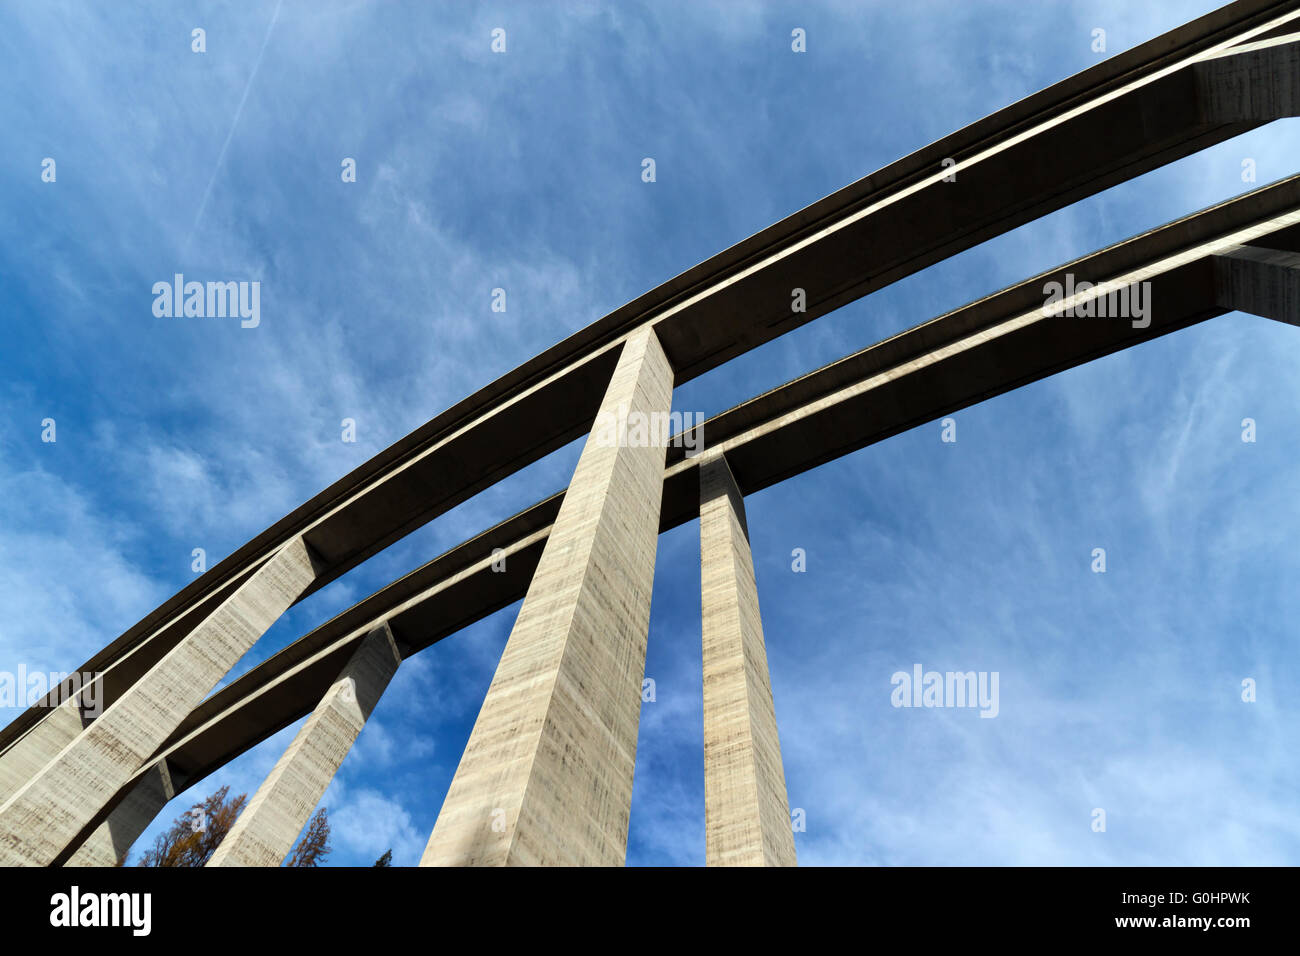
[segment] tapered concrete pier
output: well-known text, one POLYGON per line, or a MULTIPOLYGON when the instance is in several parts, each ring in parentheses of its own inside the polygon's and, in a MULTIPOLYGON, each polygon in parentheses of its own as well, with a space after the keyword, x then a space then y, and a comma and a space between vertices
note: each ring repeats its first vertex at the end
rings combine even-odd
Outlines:
POLYGON ((178 790, 165 759, 159 761, 148 773, 143 775, 131 790, 67 861, 64 866, 81 867, 113 867, 125 860, 131 847, 178 790))
MULTIPOLYGON (((93 654, 77 672, 98 682, 95 710, 51 691, 0 730, 0 864, 113 863, 175 790, 200 781, 303 713, 318 711, 263 787, 222 861, 274 862, 342 759, 367 713, 344 698, 388 677, 343 670, 371 631, 390 626, 407 657, 523 598, 523 605, 421 861, 425 864, 620 864, 624 861, 657 533, 700 518, 702 584, 707 861, 714 865, 795 863, 795 851, 742 497, 1045 377, 1239 310, 1300 326, 1300 176, 1291 176, 1021 281, 875 343, 687 428, 711 443, 699 456, 661 447, 659 430, 626 419, 669 410, 672 390, 839 308, 1027 223, 1300 109, 1300 0, 1236 0, 969 124, 805 207, 622 305, 452 405, 292 510, 93 654), (620 441, 606 442, 608 420, 591 431, 570 487, 487 529, 363 599, 205 700, 207 693, 289 603, 341 577, 420 527, 576 440, 599 412, 631 426, 620 441), (1045 278, 1075 285, 1083 316, 1044 312, 1045 278), (1144 305, 1088 316, 1111 290, 1140 290, 1144 305)), ((392 664, 385 646, 371 663, 381 672, 392 664)))
POLYGON ((700 464, 700 512, 706 845, 706 865, 795 866, 796 856, 743 500, 726 459, 720 456, 700 464))
POLYGON ((188 635, 0 808, 0 865, 50 865, 264 632, 311 583, 315 575, 312 558, 300 537, 294 539, 282 548, 188 635))
POLYGON ((49 714, 0 757, 0 806, 47 765, 86 728, 76 694, 50 710, 49 714))
POLYGON ((401 657, 387 624, 371 631, 310 716, 210 859, 206 866, 278 866, 282 864, 400 664, 401 657))
POLYGON ((638 416, 669 412, 673 373, 653 331, 646 329, 627 339, 583 452, 422 859, 420 865, 623 865, 625 855, 665 457, 664 443, 638 441, 635 427, 621 433, 629 440, 609 441, 611 416, 635 425, 638 416))

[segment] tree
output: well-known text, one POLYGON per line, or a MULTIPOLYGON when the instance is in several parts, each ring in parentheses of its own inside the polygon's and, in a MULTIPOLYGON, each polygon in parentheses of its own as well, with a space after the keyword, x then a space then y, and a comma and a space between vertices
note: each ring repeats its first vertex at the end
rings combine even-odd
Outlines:
POLYGON ((373 867, 391 867, 392 852, 390 847, 373 865, 373 867))
MULTIPOLYGON (((229 787, 224 786, 177 818, 169 829, 157 837, 153 847, 142 855, 138 866, 175 867, 201 867, 206 865, 223 839, 229 832, 246 803, 246 793, 227 800, 229 787)), ((329 828, 326 811, 323 806, 311 820, 305 834, 291 853, 287 866, 316 867, 332 851, 328 844, 329 828)))
POLYGON ((169 829, 157 837, 153 848, 143 854, 138 865, 160 867, 202 867, 207 863, 243 808, 246 801, 246 793, 227 801, 229 786, 224 786, 177 818, 169 829))
POLYGON ((289 867, 318 867, 332 849, 329 845, 330 828, 328 822, 326 808, 321 807, 311 819, 306 831, 293 851, 285 865, 289 867))

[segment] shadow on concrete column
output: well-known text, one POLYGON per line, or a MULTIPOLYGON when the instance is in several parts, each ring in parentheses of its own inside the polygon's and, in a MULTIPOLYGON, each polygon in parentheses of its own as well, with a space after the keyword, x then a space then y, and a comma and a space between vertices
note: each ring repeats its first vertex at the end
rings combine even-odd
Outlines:
POLYGON ((1258 244, 1243 245, 1214 258, 1217 305, 1300 327, 1300 228, 1290 228, 1258 240, 1258 244), (1263 243, 1276 244, 1279 248, 1267 247, 1263 243))
POLYGON ((132 846, 177 791, 167 762, 163 758, 141 779, 111 812, 108 818, 95 829, 64 865, 76 867, 114 867, 124 862, 132 846))

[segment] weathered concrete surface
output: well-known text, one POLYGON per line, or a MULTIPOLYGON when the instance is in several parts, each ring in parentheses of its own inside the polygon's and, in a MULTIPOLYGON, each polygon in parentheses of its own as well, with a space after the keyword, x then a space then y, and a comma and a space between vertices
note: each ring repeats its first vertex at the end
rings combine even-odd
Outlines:
POLYGON ((50 709, 50 713, 0 756, 0 806, 47 765, 70 743, 81 733, 85 726, 77 699, 73 697, 50 709))
POLYGON ((0 808, 0 865, 50 865, 69 845, 241 657, 311 582, 316 571, 305 543, 296 538, 269 560, 243 585, 0 808))
POLYGON ((1227 309, 1242 311, 1294 325, 1300 325, 1300 243, 1289 233, 1283 233, 1288 238, 1277 244, 1283 248, 1269 248, 1263 245, 1244 245, 1215 258, 1217 304, 1227 309))
POLYGON ((402 660, 387 624, 379 626, 367 636, 252 798, 206 866, 279 866, 292 849, 293 844, 319 802, 402 660))
MULTIPOLYGON (((1241 246, 1300 249, 1300 176, 1296 176, 1203 211, 1044 273, 880 342, 713 417, 701 426, 708 449, 723 452, 745 496, 907 429, 1103 355, 1141 344, 1248 304, 1223 298, 1226 287, 1215 279, 1222 258, 1241 246), (1062 280, 1067 273, 1091 281, 1121 277, 1150 282, 1151 322, 1143 329, 1126 320, 1048 317, 1035 313, 1045 300, 1044 282, 1062 280)), ((365 634, 380 620, 388 620, 406 656, 523 597, 563 498, 556 494, 465 542, 360 602, 212 696, 178 730, 166 752, 171 764, 198 779, 309 712, 365 634), (503 572, 493 569, 492 552, 499 547, 508 558, 503 572)), ((699 514, 699 458, 684 458, 682 448, 668 447, 660 519, 661 532, 694 519, 699 514)))
MULTIPOLYGON (((652 324, 680 383, 857 298, 1026 222, 1295 110, 1294 49, 1265 39, 1296 30, 1298 0, 1239 0, 1106 60, 960 129, 787 217, 635 299, 527 362, 431 420, 298 508, 156 609, 79 669, 108 673, 128 651, 156 642, 157 631, 186 616, 292 538, 302 536, 323 562, 312 589, 322 586, 432 518, 586 432, 623 338, 652 324), (790 290, 798 285, 807 292, 807 311, 791 312, 790 290)), ((34 707, 0 731, 0 748, 6 747, 47 715, 34 707)), ((153 648, 141 660, 164 656, 153 648)))
POLYGON ((673 373, 653 331, 646 330, 628 339, 606 391, 596 427, 589 436, 420 865, 622 865, 625 856, 665 454, 663 442, 603 441, 601 422, 625 409, 630 423, 635 415, 669 412, 673 373))
POLYGON ((125 797, 112 811, 110 815, 73 854, 64 866, 113 867, 124 861, 131 847, 166 804, 177 792, 165 759, 144 770, 125 797))
POLYGON ((707 866, 793 866, 797 862, 743 499, 724 457, 717 456, 700 464, 700 514, 706 846, 707 866))
POLYGON ((1196 80, 1196 99, 1200 102, 1202 114, 1207 121, 1226 124, 1254 121, 1266 122, 1281 116, 1294 116, 1300 108, 1300 42, 1295 41, 1298 29, 1293 19, 1286 34, 1265 39, 1256 39, 1211 52, 1194 69, 1196 80))

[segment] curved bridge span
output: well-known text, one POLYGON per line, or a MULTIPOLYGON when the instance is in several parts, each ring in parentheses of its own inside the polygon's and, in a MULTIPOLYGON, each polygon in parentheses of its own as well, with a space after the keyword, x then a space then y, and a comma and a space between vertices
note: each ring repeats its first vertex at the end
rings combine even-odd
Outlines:
POLYGON ((114 865, 172 795, 304 715, 311 715, 219 849, 211 865, 279 865, 402 660, 522 597, 523 604, 421 863, 426 864, 622 864, 625 853, 656 539, 660 531, 701 519, 707 858, 713 864, 794 864, 795 857, 742 498, 904 430, 1102 356, 1238 309, 1300 325, 1300 175, 1283 180, 1058 267, 871 346, 724 412, 671 441, 646 440, 626 422, 670 412, 673 387, 887 284, 1086 196, 1283 116, 1300 114, 1300 0, 1239 0, 964 128, 760 232, 604 317, 451 408, 299 507, 182 590, 87 662, 106 710, 91 721, 79 696, 60 689, 0 732, 0 864, 114 865), (285 609, 439 515, 585 433, 589 436, 569 486, 409 573, 317 628, 209 698, 210 691, 285 609), (1146 314, 1117 316, 1105 304, 1128 301, 1141 294, 1146 314), (1053 282, 1074 296, 1045 307, 1053 282), (793 289, 805 290, 806 311, 791 311, 793 289))

